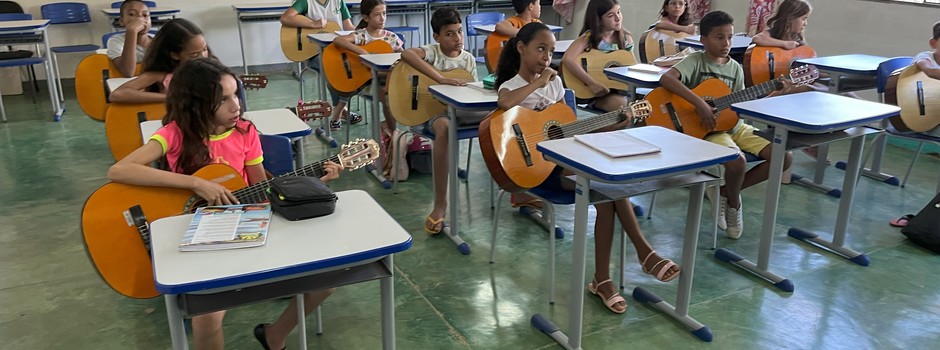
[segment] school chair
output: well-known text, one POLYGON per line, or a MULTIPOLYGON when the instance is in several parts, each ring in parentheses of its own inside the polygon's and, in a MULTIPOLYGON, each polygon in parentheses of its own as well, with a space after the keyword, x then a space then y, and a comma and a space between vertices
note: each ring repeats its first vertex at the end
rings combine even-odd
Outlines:
POLYGON ((477 36, 481 36, 475 28, 476 26, 487 25, 494 25, 504 20, 505 18, 505 14, 501 12, 481 12, 477 13, 471 14, 466 17, 465 23, 467 34, 466 32, 466 37, 471 39, 471 54, 473 54, 476 59, 477 63, 485 63, 485 58, 482 56, 477 56, 478 52, 477 45, 477 36))
MULTIPOLYGON (((44 64, 46 58, 40 57, 33 57, 33 51, 18 50, 14 51, 0 52, 0 68, 25 67, 30 67, 29 71, 33 88, 31 94, 35 103, 35 92, 39 90, 36 82, 34 66, 38 64, 44 64)), ((25 20, 29 20, 33 18, 30 14, 7 13, 5 14, 0 14, 0 21, 25 20)), ((3 122, 7 121, 4 107, 2 101, 2 92, 0 92, 0 118, 3 122)))
POLYGON ((405 41, 403 34, 408 32, 410 42, 414 43, 414 33, 420 29, 418 27, 408 26, 398 26, 396 27, 388 27, 384 28, 397 34, 404 44, 405 41))
MULTIPOLYGON (((62 2, 45 4, 41 6, 42 18, 50 20, 50 24, 57 25, 87 23, 91 22, 90 12, 87 4, 74 2, 62 2)), ((85 52, 93 52, 100 48, 98 45, 90 44, 80 44, 76 45, 56 46, 50 48, 51 58, 58 86, 59 97, 60 101, 64 101, 64 95, 61 82, 61 75, 57 57, 58 54, 85 52)))
MULTIPOLYGON (((32 20, 32 14, 26 14, 22 7, 17 3, 13 1, 0 1, 0 21, 32 20)), ((0 60, 9 60, 32 57, 34 52, 27 50, 14 50, 12 44, 8 46, 8 51, 0 52, 0 60)), ((35 68, 30 64, 28 72, 33 89, 32 92, 38 92, 39 90, 36 77, 35 68)), ((35 46, 36 52, 39 52, 39 45, 35 46)), ((31 95, 35 103, 35 93, 33 93, 31 95)))
POLYGON ((280 176, 290 172, 294 171, 293 146, 289 137, 278 135, 259 135, 264 157, 263 162, 263 168, 275 176, 280 176))

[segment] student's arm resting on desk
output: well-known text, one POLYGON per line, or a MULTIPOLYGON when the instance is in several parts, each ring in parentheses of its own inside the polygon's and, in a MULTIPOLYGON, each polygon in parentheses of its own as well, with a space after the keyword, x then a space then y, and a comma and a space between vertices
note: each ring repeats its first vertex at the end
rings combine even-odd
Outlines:
POLYGON ((935 79, 940 79, 940 67, 931 64, 930 60, 924 59, 920 59, 915 63, 919 69, 923 72, 929 77, 935 79))
POLYGON ((120 103, 143 103, 162 102, 166 100, 166 93, 152 92, 145 91, 145 89, 155 84, 162 84, 166 74, 159 72, 145 72, 136 78, 126 82, 110 94, 110 101, 120 103))
POLYGON ((458 86, 466 85, 467 82, 457 79, 446 78, 436 69, 432 65, 425 61, 426 53, 424 49, 419 47, 406 49, 401 55, 401 60, 410 65, 422 73, 433 79, 435 81, 440 84, 444 84, 458 86))
MULTIPOLYGON (((163 156, 162 146, 156 141, 150 139, 147 143, 113 165, 108 172, 109 179, 114 182, 134 185, 168 187, 188 189, 208 201, 209 205, 230 204, 238 203, 236 197, 222 185, 196 177, 153 168, 149 165, 163 156)), ((252 174, 249 170, 249 179, 253 181, 252 174)), ((264 175, 262 170, 262 180, 264 175)))
POLYGON ((789 50, 797 48, 801 44, 796 41, 788 41, 776 39, 770 36, 769 32, 764 31, 759 33, 752 38, 752 42, 758 46, 763 46, 778 47, 783 48, 789 50))
POLYGON ((676 24, 672 22, 665 18, 661 18, 660 20, 655 23, 655 29, 665 30, 677 32, 684 32, 691 35, 694 35, 696 30, 694 24, 684 26, 676 24))
POLYGON ((592 78, 582 67, 579 62, 579 57, 587 49, 590 44, 587 36, 582 36, 574 40, 565 52, 562 58, 562 63, 568 72, 572 73, 577 79, 587 84, 594 96, 607 96, 610 92, 609 88, 601 84, 592 78))
POLYGON ((510 23, 508 19, 498 22, 495 26, 495 32, 500 34, 509 36, 513 37, 517 34, 520 29, 515 27, 510 23))
POLYGON ((369 54, 369 52, 357 45, 354 32, 348 35, 336 37, 332 43, 336 45, 340 48, 363 55, 364 54, 369 54))
POLYGON ((706 103, 704 99, 696 95, 686 86, 680 81, 681 75, 679 71, 674 68, 671 68, 660 77, 660 85, 665 89, 681 97, 695 106, 697 114, 703 127, 705 127, 709 130, 713 130, 715 126, 715 121, 713 117, 714 109, 706 103))
POLYGON ((549 84, 552 79, 558 79, 556 71, 550 67, 546 67, 541 73, 538 78, 522 87, 512 90, 500 87, 498 94, 497 104, 499 108, 506 110, 510 109, 524 101, 524 100, 536 90, 549 84))

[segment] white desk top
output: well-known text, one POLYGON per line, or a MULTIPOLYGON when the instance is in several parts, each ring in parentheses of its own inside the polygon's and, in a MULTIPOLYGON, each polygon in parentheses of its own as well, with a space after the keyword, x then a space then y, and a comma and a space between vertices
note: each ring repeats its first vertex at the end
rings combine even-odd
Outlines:
MULTIPOLYGON (((149 10, 151 17, 175 14, 180 12, 180 9, 175 8, 161 7, 150 7, 149 10)), ((116 17, 120 16, 120 8, 105 8, 100 10, 109 17, 116 17)))
POLYGON ((232 8, 240 12, 254 12, 277 11, 284 11, 290 7, 290 5, 283 2, 279 3, 247 3, 233 4, 232 8))
POLYGON ((8 21, 0 21, 0 31, 7 32, 13 32, 21 30, 31 30, 42 29, 46 28, 49 24, 51 20, 43 19, 37 20, 30 20, 8 21))
POLYGON ((273 215, 268 237, 265 246, 252 248, 198 252, 179 252, 178 245, 191 220, 192 214, 159 219, 151 223, 154 274, 157 290, 166 294, 180 294, 202 290, 248 284, 289 276, 308 275, 312 272, 329 270, 376 260, 387 255, 407 250, 412 245, 412 237, 367 193, 360 190, 337 192, 338 199, 335 212, 328 216, 298 221, 288 221, 277 214, 273 215))
POLYGON ((800 59, 795 62, 803 64, 810 64, 814 65, 819 69, 825 71, 846 73, 851 74, 876 76, 878 65, 889 59, 885 57, 862 54, 850 54, 846 55, 840 55, 800 59))
POLYGON ((136 79, 136 77, 132 77, 130 78, 113 78, 107 79, 106 83, 109 90, 110 91, 112 92, 127 82, 131 80, 136 79))
POLYGON ((392 65, 400 60, 401 53, 388 53, 386 54, 372 54, 360 55, 360 58, 363 64, 373 69, 376 69, 380 71, 386 71, 390 69, 392 65))
POLYGON ((496 90, 488 90, 475 86, 432 85, 428 87, 433 96, 446 104, 452 105, 461 109, 496 109, 498 96, 496 90))
POLYGON ((709 167, 731 160, 738 156, 736 150, 657 126, 647 126, 626 130, 630 135, 662 149, 659 153, 645 155, 615 158, 609 157, 572 138, 545 141, 538 143, 537 148, 545 156, 552 161, 567 168, 574 170, 580 175, 586 175, 593 180, 616 183, 658 178, 709 167))
POLYGON ((285 108, 277 108, 272 109, 253 111, 248 111, 244 113, 244 119, 250 120, 256 127, 260 133, 267 135, 281 135, 291 138, 305 136, 311 134, 312 130, 309 125, 296 116, 293 112, 285 108))
POLYGON ((315 34, 308 34, 308 38, 311 42, 315 43, 320 46, 323 47, 327 46, 333 42, 337 35, 333 33, 317 33, 315 34))
MULTIPOLYGON (((480 25, 473 28, 481 34, 487 35, 495 32, 495 25, 480 25)), ((546 25, 552 32, 556 33, 560 32, 563 28, 559 26, 553 25, 546 25)))
MULTIPOLYGON (((751 37, 740 35, 733 35, 732 40, 731 51, 745 51, 752 41, 751 37)), ((676 41, 679 44, 696 48, 703 48, 701 41, 701 35, 692 35, 676 41)))
POLYGON ((645 88, 654 88, 658 87, 660 78, 669 69, 646 64, 639 67, 635 67, 632 70, 630 66, 605 68, 604 72, 607 77, 613 80, 624 82, 645 88), (660 69, 658 73, 653 73, 649 71, 656 68, 660 69), (645 69, 650 67, 650 70, 645 69), (636 68, 643 68, 642 70, 636 68))
POLYGON ((338 36, 346 36, 356 31, 354 30, 337 30, 339 31, 334 31, 334 35, 335 34, 338 36))
POLYGON ((852 127, 864 125, 900 114, 900 107, 827 93, 814 91, 766 98, 733 104, 731 108, 745 118, 784 128, 795 132, 817 134, 842 130, 852 127))

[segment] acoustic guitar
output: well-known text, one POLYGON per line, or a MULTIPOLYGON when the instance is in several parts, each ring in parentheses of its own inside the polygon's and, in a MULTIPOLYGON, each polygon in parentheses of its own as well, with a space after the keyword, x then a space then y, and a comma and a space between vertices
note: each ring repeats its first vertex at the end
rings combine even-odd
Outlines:
POLYGON ((654 89, 646 98, 652 106, 652 113, 646 121, 647 125, 661 126, 670 129, 698 138, 703 138, 711 133, 724 132, 731 130, 738 122, 738 114, 728 108, 734 103, 761 98, 774 91, 783 88, 782 80, 787 79, 795 86, 809 84, 819 77, 818 69, 810 64, 790 70, 789 76, 784 76, 740 91, 734 92, 721 80, 714 78, 707 79, 691 91, 706 100, 707 103, 717 111, 714 116, 716 124, 715 129, 711 130, 705 129, 701 124, 694 105, 690 103, 678 95, 672 93, 662 87, 654 89))
MULTIPOLYGON (((99 121, 104 121, 106 117, 106 112, 109 106, 109 91, 106 83, 109 78, 119 78, 123 77, 119 70, 115 67, 110 59, 104 54, 93 54, 84 58, 77 66, 75 73, 76 96, 80 107, 84 113, 94 120, 99 121)), ((134 75, 139 74, 142 65, 138 64, 134 75)))
POLYGON ((639 53, 641 62, 650 64, 658 58, 675 54, 681 51, 675 41, 683 39, 690 35, 684 32, 679 32, 660 30, 654 28, 646 31, 642 34, 638 42, 639 48, 639 53))
MULTIPOLYGON (((105 124, 105 133, 113 158, 117 161, 125 157, 145 143, 140 133, 140 123, 149 120, 161 120, 166 114, 166 107, 165 102, 133 104, 115 103, 111 104, 106 113, 105 124)), ((246 90, 260 89, 267 86, 267 78, 259 74, 245 74, 240 77, 246 90)))
POLYGON ((789 69, 795 61, 800 59, 816 57, 816 52, 812 47, 805 45, 789 50, 777 47, 760 46, 752 45, 745 52, 743 64, 746 86, 752 86, 766 82, 782 75, 788 74, 789 69))
MULTIPOLYGON (((341 96, 348 97, 356 94, 370 82, 372 77, 370 69, 362 63, 359 54, 342 48, 333 43, 324 48, 322 59, 323 59, 323 70, 327 81, 341 96)), ((360 47, 372 54, 387 53, 393 53, 391 46, 386 41, 376 40, 360 47)))
MULTIPOLYGON (((624 50, 617 50, 610 52, 604 52, 600 50, 593 50, 579 54, 577 58, 581 68, 585 70, 592 79, 610 89, 628 90, 627 84, 609 79, 603 72, 605 68, 623 66, 628 66, 637 64, 636 59, 631 52, 624 50)), ((560 74, 566 87, 573 90, 577 99, 588 99, 596 97, 587 84, 588 83, 582 81, 563 64, 560 66, 560 74)))
MULTIPOLYGON (((137 228, 146 228, 146 221, 140 222, 141 213, 152 220, 175 215, 191 213, 197 208, 206 205, 205 200, 184 189, 127 185, 116 183, 108 183, 96 190, 86 201, 82 213, 82 232, 85 249, 97 272, 110 287, 122 295, 134 298, 151 298, 159 295, 155 288, 149 250, 149 235, 137 228)), ((329 160, 341 164, 348 170, 354 170, 371 163, 379 154, 378 144, 373 140, 359 140, 343 146, 337 155, 322 161, 307 165, 283 176, 323 176, 323 163, 329 160)), ((211 164, 198 171, 192 175, 218 183, 232 191, 240 203, 257 203, 265 201, 265 192, 268 186, 268 181, 246 187, 243 177, 232 168, 222 164, 211 164)))
POLYGON ((900 119, 903 125, 899 127, 898 123, 893 123, 898 129, 903 131, 924 132, 929 131, 940 125, 940 80, 929 77, 915 64, 901 70, 897 83, 896 95, 897 99, 897 105, 901 108, 900 119))
MULTIPOLYGON (((407 126, 411 126, 425 123, 433 117, 446 111, 446 106, 432 96, 427 87, 438 83, 404 61, 399 61, 392 67, 386 84, 389 88, 387 97, 389 110, 396 121, 407 126)), ((469 83, 474 80, 472 74, 464 69, 458 68, 445 71, 439 71, 442 76, 453 79, 458 79, 469 83)))
POLYGON ((505 43, 512 37, 494 32, 487 36, 484 42, 485 53, 484 57, 484 61, 489 72, 494 73, 496 72, 497 64, 505 43))
POLYGON ((305 61, 315 56, 320 53, 320 47, 316 44, 311 42, 308 37, 309 34, 328 33, 332 33, 336 31, 342 30, 339 24, 334 22, 327 22, 323 28, 314 29, 308 28, 301 28, 282 25, 280 32, 280 39, 282 51, 287 58, 294 62, 300 62, 305 61))
POLYGON ((507 110, 498 109, 490 114, 479 126, 480 149, 485 162, 495 182, 504 190, 516 193, 538 186, 549 177, 556 164, 545 160, 536 147, 537 143, 546 140, 566 138, 588 133, 600 128, 622 122, 629 118, 633 118, 633 122, 644 119, 649 115, 651 106, 645 101, 637 101, 622 109, 579 120, 572 109, 564 103, 556 103, 542 111, 536 111, 517 106, 507 110))

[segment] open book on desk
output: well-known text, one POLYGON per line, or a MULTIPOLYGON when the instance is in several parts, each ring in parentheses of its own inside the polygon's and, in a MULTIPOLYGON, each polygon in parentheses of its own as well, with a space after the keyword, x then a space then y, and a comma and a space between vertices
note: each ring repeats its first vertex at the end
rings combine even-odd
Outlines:
POLYGON ((179 245, 180 251, 202 251, 243 248, 260 246, 265 244, 272 213, 269 202, 261 204, 246 204, 202 207, 197 209, 189 226, 179 245))
POLYGON ((658 147, 631 135, 625 130, 619 130, 617 131, 585 134, 573 136, 575 140, 592 148, 610 157, 614 158, 641 155, 661 152, 661 148, 658 147))

